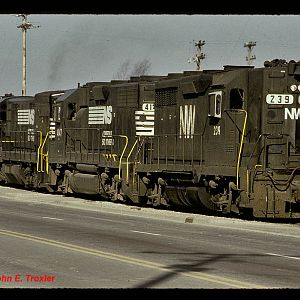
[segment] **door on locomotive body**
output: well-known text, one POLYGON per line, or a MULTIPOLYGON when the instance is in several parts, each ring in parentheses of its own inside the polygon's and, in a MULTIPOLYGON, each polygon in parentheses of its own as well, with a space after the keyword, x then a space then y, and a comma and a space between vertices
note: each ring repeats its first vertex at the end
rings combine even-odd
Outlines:
POLYGON ((246 110, 246 105, 245 101, 247 88, 241 85, 237 85, 228 87, 228 96, 225 102, 224 116, 225 120, 225 155, 226 161, 228 165, 236 168, 238 163, 240 165, 244 148, 246 132, 247 120, 248 114, 246 110))
POLYGON ((222 165, 228 162, 224 156, 223 151, 226 139, 225 137, 227 128, 225 130, 225 124, 224 117, 225 119, 224 108, 224 88, 216 86, 215 88, 211 88, 208 92, 207 96, 206 113, 206 122, 203 129, 203 140, 200 144, 204 165, 204 166, 209 167, 213 167, 222 165))
POLYGON ((48 145, 48 141, 53 138, 54 134, 55 134, 53 116, 54 111, 53 110, 53 106, 55 101, 59 96, 63 94, 63 91, 49 91, 47 92, 42 92, 35 95, 36 115, 36 129, 42 133, 42 139, 41 141, 48 145))
POLYGON ((88 135, 89 152, 93 154, 92 157, 92 162, 94 163, 98 162, 102 166, 108 164, 117 162, 117 156, 115 148, 117 143, 113 127, 115 115, 115 109, 110 102, 104 102, 97 105, 88 107, 88 118, 87 122, 89 137, 88 135))
POLYGON ((155 92, 155 115, 154 134, 155 134, 152 145, 150 145, 150 149, 153 150, 148 152, 148 156, 146 159, 146 161, 152 160, 153 163, 162 164, 166 164, 171 163, 178 158, 177 137, 177 111, 178 89, 178 80, 168 80, 168 81, 159 83, 156 85, 155 92))
POLYGON ((223 166, 224 170, 223 173, 228 175, 235 176, 236 174, 237 164, 240 164, 241 157, 239 157, 242 145, 245 141, 243 134, 246 125, 247 113, 245 109, 245 103, 247 88, 247 72, 243 70, 242 72, 238 71, 233 73, 229 73, 222 76, 220 82, 212 86, 208 93, 208 125, 205 131, 205 148, 203 154, 206 166, 216 167, 223 166))
POLYGON ((155 84, 148 82, 146 83, 144 82, 139 84, 139 98, 138 109, 134 111, 135 130, 136 142, 135 151, 132 155, 131 159, 133 159, 134 153, 139 153, 141 149, 143 149, 140 157, 134 157, 142 162, 147 162, 147 159, 149 159, 149 152, 152 148, 154 135, 155 131, 155 84))
POLYGON ((180 161, 179 163, 193 165, 201 165, 203 159, 201 151, 203 151, 203 133, 205 129, 207 116, 206 105, 206 92, 211 84, 212 77, 211 74, 200 73, 196 75, 188 75, 181 78, 180 83, 180 92, 178 93, 177 112, 178 119, 177 120, 177 147, 180 151, 178 157, 180 161))
MULTIPOLYGON (((109 120, 109 125, 108 122, 105 131, 109 136, 106 137, 107 157, 108 163, 113 167, 123 166, 126 171, 126 177, 128 177, 127 168, 124 167, 127 165, 126 160, 135 142, 135 111, 138 107, 139 87, 139 82, 121 81, 116 82, 112 81, 110 87, 110 92, 106 106, 110 113, 109 120), (121 159, 123 163, 119 163, 121 159)), ((121 176, 125 176, 123 175, 121 170, 119 170, 121 176)))
POLYGON ((52 107, 52 118, 50 121, 50 128, 49 149, 50 147, 49 156, 49 162, 54 161, 58 163, 65 163, 66 158, 65 157, 65 137, 64 130, 65 132, 64 115, 64 106, 63 106, 65 99, 75 91, 75 89, 71 89, 73 90, 68 90, 60 94, 62 95, 57 95, 57 99, 53 100, 52 107))

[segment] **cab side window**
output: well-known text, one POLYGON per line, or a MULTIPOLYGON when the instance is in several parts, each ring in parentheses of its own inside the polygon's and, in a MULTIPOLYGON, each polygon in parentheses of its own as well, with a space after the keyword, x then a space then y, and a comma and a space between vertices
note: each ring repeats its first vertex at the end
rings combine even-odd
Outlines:
POLYGON ((230 94, 230 109, 243 109, 244 97, 244 91, 242 89, 234 88, 235 89, 231 89, 230 94))
POLYGON ((217 118, 221 118, 222 99, 222 91, 219 91, 215 92, 209 93, 208 97, 209 101, 209 112, 208 116, 211 117, 217 118))

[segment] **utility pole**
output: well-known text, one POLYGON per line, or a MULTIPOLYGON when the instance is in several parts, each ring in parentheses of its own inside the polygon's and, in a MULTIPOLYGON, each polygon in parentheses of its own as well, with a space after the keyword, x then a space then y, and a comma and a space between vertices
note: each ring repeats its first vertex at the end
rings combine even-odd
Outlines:
MULTIPOLYGON (((202 48, 205 44, 205 41, 203 41, 199 40, 199 41, 195 43, 195 46, 197 50, 196 49, 196 53, 195 57, 192 58, 193 61, 196 62, 197 68, 197 70, 200 70, 201 66, 201 60, 205 59, 205 57, 206 57, 204 53, 202 53, 202 48)), ((190 58, 188 61, 191 62, 190 58)))
POLYGON ((256 59, 256 56, 251 54, 252 50, 253 47, 256 46, 256 42, 251 41, 246 43, 243 46, 248 48, 247 51, 246 61, 247 61, 249 66, 250 66, 253 60, 256 59))
POLYGON ((33 27, 33 28, 37 28, 41 26, 35 26, 28 22, 27 21, 27 14, 18 14, 17 17, 21 17, 22 19, 22 24, 18 26, 17 27, 17 28, 21 28, 22 32, 22 96, 25 96, 26 94, 26 34, 27 30, 33 27))

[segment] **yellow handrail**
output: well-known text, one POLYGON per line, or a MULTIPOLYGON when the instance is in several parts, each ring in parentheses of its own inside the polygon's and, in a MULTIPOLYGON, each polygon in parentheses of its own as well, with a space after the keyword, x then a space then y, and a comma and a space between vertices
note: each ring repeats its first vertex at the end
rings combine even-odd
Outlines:
POLYGON ((126 169, 126 182, 128 182, 129 172, 129 158, 131 155, 133 151, 133 150, 135 147, 138 141, 138 140, 137 138, 129 153, 126 161, 126 166, 127 164, 126 169))
POLYGON ((39 138, 40 136, 40 142, 37 153, 37 172, 40 172, 40 165, 39 167, 40 161, 40 149, 42 145, 42 131, 38 131, 36 132, 40 134, 39 138))
POLYGON ((123 156, 127 147, 128 143, 128 137, 124 135, 119 135, 119 137, 122 137, 126 139, 126 143, 120 158, 119 165, 119 178, 121 178, 121 167, 123 156))
POLYGON ((247 118, 247 111, 242 109, 240 109, 238 110, 245 113, 245 115, 243 127, 241 140, 240 145, 238 157, 236 172, 237 182, 236 181, 237 190, 239 187, 239 174, 240 162, 242 150, 243 145, 244 141, 244 137, 245 133, 247 118))
POLYGON ((49 162, 48 157, 48 151, 47 154, 45 154, 43 152, 46 141, 49 135, 49 130, 46 134, 44 141, 42 143, 42 133, 41 131, 37 131, 40 135, 40 143, 38 148, 37 159, 37 171, 40 172, 45 172, 44 168, 43 167, 43 161, 45 157, 46 159, 46 171, 47 175, 49 171, 48 162, 49 162))
MULTIPOLYGON (((49 131, 50 132, 49 130, 46 134, 44 141, 42 145, 42 163, 45 156, 46 162, 45 160, 46 168, 46 172, 48 175, 48 151, 47 154, 44 154, 43 152, 46 141, 49 135, 49 131)), ((42 169, 42 172, 44 172, 44 169, 42 169)))

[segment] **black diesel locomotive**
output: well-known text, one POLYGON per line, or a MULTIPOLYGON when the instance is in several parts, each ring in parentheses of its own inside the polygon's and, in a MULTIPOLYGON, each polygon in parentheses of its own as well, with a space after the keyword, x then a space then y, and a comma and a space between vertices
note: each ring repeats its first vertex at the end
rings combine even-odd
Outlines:
POLYGON ((224 66, 223 70, 188 71, 181 73, 171 73, 166 76, 149 76, 133 77, 127 81, 91 82, 74 89, 42 92, 32 97, 3 97, 1 103, 2 133, 1 146, 1 179, 7 183, 56 192, 98 195, 100 199, 146 205, 190 208, 195 212, 212 212, 245 214, 249 213, 257 218, 300 218, 300 62, 275 59, 260 68, 245 66, 224 66))

